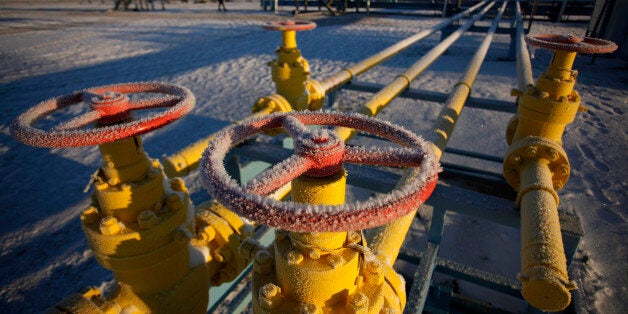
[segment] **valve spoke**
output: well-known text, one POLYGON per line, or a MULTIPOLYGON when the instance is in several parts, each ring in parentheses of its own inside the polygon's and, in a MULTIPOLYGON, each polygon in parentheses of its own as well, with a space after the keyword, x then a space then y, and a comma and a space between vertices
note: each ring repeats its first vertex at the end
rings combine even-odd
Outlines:
POLYGON ((245 187, 245 191, 262 195, 267 195, 273 192, 282 186, 286 184, 310 169, 312 162, 307 158, 296 155, 294 155, 289 158, 281 162, 262 172, 248 182, 245 187))
POLYGON ((282 124, 285 130, 288 135, 295 139, 300 135, 306 133, 310 131, 309 128, 298 119, 292 116, 287 116, 282 119, 282 124))
POLYGON ((238 214, 259 223, 291 231, 308 232, 329 232, 364 229, 385 224, 409 213, 423 202, 434 189, 440 167, 429 143, 401 127, 366 116, 324 112, 292 112, 271 115, 245 121, 219 132, 209 144, 202 161, 201 174, 204 186, 214 198, 238 214), (413 166, 418 168, 405 184, 392 192, 363 202, 359 201, 352 204, 314 206, 290 202, 279 202, 266 196, 300 175, 316 178, 330 176, 342 171, 343 162, 397 166, 413 166), (291 136, 295 136, 294 155, 258 175, 243 188, 229 177, 224 166, 224 158, 231 147, 256 133, 279 127, 282 124, 291 136), (403 146, 383 149, 371 147, 347 147, 337 134, 325 128, 310 131, 305 125, 330 125, 356 128, 361 131, 370 132, 403 146))
POLYGON ((103 96, 99 93, 97 93, 92 90, 84 90, 80 92, 80 97, 81 101, 88 103, 89 103, 95 98, 101 97, 103 96))
POLYGON ((85 127, 101 118, 101 114, 99 111, 91 110, 84 114, 80 115, 65 122, 61 123, 53 129, 59 131, 66 130, 72 130, 79 129, 85 127))
POLYGON ((425 154, 415 149, 400 147, 373 147, 351 146, 346 148, 345 154, 343 158, 343 162, 362 164, 388 166, 396 166, 419 167, 423 161, 425 154))
POLYGON ((138 100, 134 100, 129 102, 128 107, 129 105, 129 110, 142 110, 151 109, 166 108, 171 107, 181 101, 181 98, 176 96, 162 96, 160 97, 154 97, 138 100))

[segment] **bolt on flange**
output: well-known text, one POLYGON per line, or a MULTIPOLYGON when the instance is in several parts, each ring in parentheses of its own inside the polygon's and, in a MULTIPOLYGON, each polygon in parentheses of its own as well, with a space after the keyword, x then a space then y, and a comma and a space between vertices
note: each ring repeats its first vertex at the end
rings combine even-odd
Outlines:
POLYGON ((268 283, 260 288, 259 293, 259 299, 261 304, 263 308, 268 309, 272 309, 278 307, 281 303, 281 288, 273 283, 268 283))
POLYGON ((122 229, 119 222, 116 218, 111 216, 107 216, 102 219, 99 226, 101 233, 108 236, 115 235, 121 232, 122 229))

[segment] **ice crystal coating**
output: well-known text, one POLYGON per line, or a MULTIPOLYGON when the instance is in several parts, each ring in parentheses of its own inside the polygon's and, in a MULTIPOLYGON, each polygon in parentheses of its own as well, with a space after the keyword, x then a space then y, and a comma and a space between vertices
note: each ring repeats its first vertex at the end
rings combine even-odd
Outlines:
POLYGON ((195 104, 195 98, 191 91, 182 86, 152 82, 135 82, 96 87, 53 98, 40 103, 19 116, 11 123, 11 132, 14 137, 25 144, 42 147, 74 147, 95 145, 114 141, 145 133, 174 121, 191 111, 195 104), (83 102, 90 102, 93 110, 58 125, 50 130, 43 130, 32 126, 36 121, 58 110, 83 102), (92 123, 109 118, 108 122, 129 111, 156 108, 168 108, 167 110, 147 115, 141 119, 117 124, 113 124, 91 129, 81 129, 92 123), (138 101, 124 101, 110 106, 116 106, 123 103, 124 108, 106 108, 108 92, 123 94, 132 93, 151 93, 164 94, 168 96, 144 98, 138 101))
POLYGON ((210 194, 220 202, 240 215, 256 222, 291 231, 322 232, 364 229, 384 224, 410 212, 421 204, 431 193, 435 186, 439 165, 429 143, 400 126, 387 122, 359 114, 347 114, 328 112, 293 112, 289 113, 277 113, 246 121, 219 132, 209 144, 203 155, 201 162, 201 173, 203 184, 210 194), (243 189, 226 172, 223 161, 230 148, 252 135, 269 129, 283 126, 291 136, 313 140, 315 146, 332 137, 328 130, 310 131, 304 125, 323 125, 349 127, 377 135, 403 146, 398 148, 349 147, 345 149, 343 144, 342 162, 385 165, 419 167, 413 177, 402 187, 387 194, 361 202, 339 205, 311 205, 277 201, 259 194, 268 194, 316 165, 316 161, 308 158, 310 151, 291 157, 263 172, 255 178, 243 189))

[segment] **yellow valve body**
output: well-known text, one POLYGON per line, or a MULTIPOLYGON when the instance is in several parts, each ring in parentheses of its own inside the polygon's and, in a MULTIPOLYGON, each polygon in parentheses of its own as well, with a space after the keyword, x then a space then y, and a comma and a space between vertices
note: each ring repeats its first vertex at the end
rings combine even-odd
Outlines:
MULTIPOLYGON (((255 114, 249 118, 281 111, 286 112, 294 110, 318 110, 322 108, 325 96, 325 90, 318 81, 308 78, 310 71, 309 65, 306 59, 302 57, 301 53, 297 47, 295 31, 282 31, 282 46, 277 49, 277 59, 270 62, 272 79, 276 86, 276 94, 259 98, 253 105, 251 111, 255 114)), ((162 159, 164 170, 168 177, 173 177, 186 175, 198 167, 199 161, 209 141, 213 138, 213 134, 194 143, 174 154, 162 159)), ((272 131, 267 133, 275 135, 272 131)))
POLYGON ((103 163, 101 168, 107 178, 115 185, 121 182, 126 182, 133 181, 145 175, 149 168, 150 163, 147 161, 147 157, 143 150, 142 144, 138 137, 132 137, 125 139, 99 145, 99 149, 103 158, 103 163))
POLYGON ((560 100, 549 97, 549 93, 536 88, 529 88, 528 93, 523 94, 520 98, 518 109, 518 125, 513 140, 517 140, 529 136, 536 136, 543 137, 561 144, 561 138, 567 124, 571 123, 574 119, 580 107, 580 95, 575 91, 571 91, 568 96, 561 96, 560 100))
MULTIPOLYGON (((252 282, 253 308, 254 312, 289 313, 378 313, 386 309, 401 311, 405 305, 405 295, 404 284, 391 267, 373 255, 368 255, 366 261, 360 247, 367 251, 360 232, 299 233, 277 230, 274 245, 257 253, 254 263, 254 273, 252 282)), ((322 179, 302 176, 292 181, 292 200, 301 203, 335 205, 345 203, 346 173, 342 172, 322 179)))
MULTIPOLYGON (((276 49, 277 59, 270 62, 272 80, 275 84, 276 88, 276 92, 286 100, 289 106, 277 102, 277 109, 284 111, 294 110, 319 110, 322 106, 325 95, 325 91, 319 82, 308 78, 310 74, 310 68, 306 59, 302 57, 300 50, 297 48, 296 31, 290 30, 284 30, 282 33, 282 45, 276 49), (286 106, 291 109, 286 110, 286 106)), ((256 104, 253 109, 254 112, 259 111, 254 108, 260 106, 256 104)))
POLYGON ((273 82, 275 82, 277 93, 286 98, 294 110, 303 110, 308 109, 308 95, 305 83, 310 73, 309 65, 307 61, 301 57, 301 52, 297 49, 287 49, 279 48, 277 52, 279 58, 271 63, 271 74, 273 82))

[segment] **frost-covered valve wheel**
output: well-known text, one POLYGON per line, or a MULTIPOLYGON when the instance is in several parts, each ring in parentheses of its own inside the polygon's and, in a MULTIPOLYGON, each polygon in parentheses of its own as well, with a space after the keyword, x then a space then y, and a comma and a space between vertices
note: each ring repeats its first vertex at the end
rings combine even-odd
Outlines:
POLYGON ((90 88, 44 101, 33 107, 14 120, 11 126, 11 132, 14 137, 25 144, 42 147, 72 147, 96 145, 111 142, 145 133, 170 123, 178 119, 189 112, 194 107, 195 97, 187 88, 172 84, 152 83, 141 82, 139 83, 126 83, 90 88), (67 107, 77 105, 84 102, 89 104, 91 110, 60 124, 49 130, 45 130, 32 126, 39 120, 67 107), (168 108, 166 110, 151 114, 139 120, 128 119, 131 111, 159 108, 168 108), (163 96, 132 100, 126 95, 132 93, 155 93, 163 96), (94 123, 100 124, 95 128, 87 128, 94 123))
POLYGON ((262 24, 262 28, 266 30, 285 31, 300 31, 311 30, 315 28, 316 24, 310 21, 295 21, 289 20, 284 22, 269 22, 263 25, 262 24))
POLYGON ((526 42, 531 45, 542 48, 571 52, 595 54, 604 53, 609 53, 615 51, 618 47, 615 43, 606 40, 587 37, 581 38, 570 35, 540 34, 533 34, 525 37, 526 42))
POLYGON ((293 112, 274 114, 243 122, 218 132, 204 153, 201 165, 203 184, 210 194, 220 202, 240 215, 257 222, 285 230, 305 232, 322 232, 358 230, 381 225, 405 215, 418 207, 432 192, 436 184, 439 166, 430 144, 402 127, 362 115, 323 112, 293 112), (317 177, 329 176, 342 170, 342 163, 418 167, 412 179, 399 189, 367 201, 333 206, 329 205, 310 205, 278 201, 266 196, 302 174, 317 177), (242 188, 226 172, 223 161, 230 148, 254 134, 281 127, 294 139, 295 154, 258 175, 242 188), (380 136, 401 146, 387 148, 347 146, 334 131, 326 129, 310 130, 306 125, 322 125, 348 127, 380 136))

